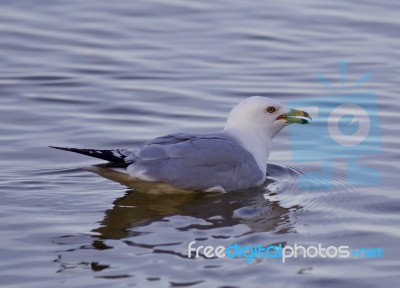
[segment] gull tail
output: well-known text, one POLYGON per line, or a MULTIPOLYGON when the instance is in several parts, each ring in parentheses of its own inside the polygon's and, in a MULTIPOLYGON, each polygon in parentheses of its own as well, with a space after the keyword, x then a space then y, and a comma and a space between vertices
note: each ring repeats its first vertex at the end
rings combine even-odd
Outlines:
POLYGON ((134 152, 132 150, 124 149, 107 150, 93 149, 89 149, 69 148, 52 146, 48 146, 51 148, 68 151, 77 153, 97 158, 111 162, 111 163, 120 165, 123 164, 130 164, 125 162, 125 158, 130 154, 134 152))

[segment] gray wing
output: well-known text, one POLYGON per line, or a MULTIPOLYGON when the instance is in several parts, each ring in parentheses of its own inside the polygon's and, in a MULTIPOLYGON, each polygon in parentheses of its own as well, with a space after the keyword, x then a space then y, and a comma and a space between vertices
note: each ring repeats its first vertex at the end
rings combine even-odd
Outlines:
POLYGON ((207 136, 180 134, 175 134, 157 138, 149 142, 129 156, 126 160, 135 162, 128 167, 128 171, 134 175, 139 171, 148 178, 168 183, 178 188, 194 190, 206 190, 211 188, 220 186, 226 191, 245 189, 255 186, 264 176, 259 169, 253 156, 233 139, 223 135, 211 134, 207 136))
POLYGON ((170 134, 163 136, 158 137, 151 140, 145 143, 144 146, 153 144, 166 145, 176 144, 197 138, 202 136, 204 135, 196 134, 177 133, 175 134, 170 134))

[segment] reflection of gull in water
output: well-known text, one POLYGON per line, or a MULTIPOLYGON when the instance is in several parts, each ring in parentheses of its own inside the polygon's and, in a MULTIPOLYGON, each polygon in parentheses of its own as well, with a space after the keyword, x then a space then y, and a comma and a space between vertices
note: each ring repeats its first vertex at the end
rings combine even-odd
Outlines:
MULTIPOLYGON (((87 249, 95 249, 101 251, 116 247, 120 250, 126 243, 131 249, 125 251, 128 255, 148 253, 162 254, 166 253, 187 259, 187 255, 182 254, 182 246, 186 247, 188 243, 194 239, 199 241, 209 239, 220 238, 221 243, 231 243, 229 239, 238 241, 247 235, 271 231, 273 233, 286 233, 294 228, 291 222, 290 212, 301 207, 284 208, 276 201, 266 200, 263 196, 267 191, 265 187, 236 193, 194 193, 154 195, 150 193, 142 193, 136 190, 128 190, 124 196, 116 199, 112 208, 106 210, 99 226, 89 234, 67 235, 53 239, 55 243, 59 244, 61 248, 55 261, 60 264, 60 271, 80 266, 89 267, 94 271, 101 271, 113 266, 113 259, 107 252, 91 253, 87 249), (163 233, 157 223, 168 223, 167 230, 163 233), (225 227, 229 230, 228 235, 224 232, 225 227), (177 239, 176 234, 181 234, 177 239), (170 244, 172 238, 174 243, 170 244)), ((263 238, 264 244, 276 244, 263 238)), ((266 185, 273 180, 267 179, 266 185)), ((121 252, 117 249, 118 258, 121 252)), ((133 261, 134 257, 128 260, 133 261)))
MULTIPOLYGON (((107 168, 95 168, 96 173, 125 185, 133 185, 136 189, 126 191, 125 195, 116 199, 113 203, 113 207, 105 211, 104 215, 97 228, 93 229, 90 234, 66 235, 53 240, 63 247, 55 261, 60 264, 60 270, 82 266, 89 266, 94 271, 101 271, 113 267, 113 258, 106 252, 99 252, 104 250, 109 252, 113 248, 121 249, 121 244, 128 244, 130 253, 144 254, 148 253, 163 254, 168 254, 187 259, 187 255, 182 253, 182 246, 186 247, 188 243, 194 239, 198 241, 212 241, 216 238, 219 244, 228 245, 252 235, 264 235, 263 240, 264 244, 276 245, 275 240, 268 240, 263 233, 283 234, 293 231, 291 212, 302 208, 296 205, 282 207, 279 201, 269 200, 275 194, 267 188, 280 184, 280 181, 291 182, 293 170, 278 165, 270 164, 268 178, 262 187, 231 193, 194 193, 154 194, 147 191, 156 192, 151 183, 137 179, 128 181, 122 174, 107 168), (99 253, 87 253, 88 249, 97 249, 99 253), (273 180, 278 175, 281 180, 273 180)), ((120 254, 119 250, 113 253, 120 254)))
POLYGON ((217 191, 227 192, 237 190, 243 190, 263 184, 266 179, 266 165, 270 152, 272 138, 282 129, 290 123, 306 124, 312 121, 308 113, 298 110, 291 110, 287 112, 283 104, 268 98, 255 96, 243 100, 232 109, 223 130, 215 133, 199 135, 180 133, 159 137, 150 141, 137 150, 120 149, 112 150, 83 149, 52 147, 60 149, 79 153, 110 161, 106 166, 123 169, 126 173, 135 178, 147 181, 168 183, 175 188, 190 190, 217 191))
POLYGON ((274 176, 279 174, 283 181, 292 186, 293 170, 274 164, 270 164, 269 172, 270 174, 263 186, 244 191, 226 194, 216 193, 180 193, 175 189, 168 188, 162 183, 151 183, 139 179, 129 178, 123 173, 117 172, 110 169, 98 167, 91 167, 93 172, 126 186, 134 188, 134 190, 128 190, 124 196, 115 200, 113 208, 106 211, 100 227, 93 231, 99 233, 98 237, 104 239, 119 239, 134 236, 130 229, 140 226, 145 226, 152 222, 174 215, 189 216, 202 219, 210 223, 205 229, 210 229, 218 227, 231 227, 239 223, 245 224, 253 232, 260 232, 276 229, 278 225, 289 227, 287 216, 290 211, 301 207, 295 206, 282 207, 278 201, 270 200, 274 198, 274 193, 268 188, 277 185, 280 180, 274 180, 274 176), (160 195, 160 191, 165 192, 160 195))
MULTIPOLYGON (((105 212, 105 216, 99 228, 92 231, 97 234, 94 238, 107 239, 117 239, 134 237, 141 230, 140 227, 148 227, 152 222, 156 222, 174 215, 181 215, 179 217, 190 216, 194 219, 205 219, 204 226, 199 224, 195 226, 191 225, 191 229, 204 230, 208 231, 220 227, 232 227, 238 224, 243 224, 247 226, 249 230, 245 234, 250 233, 268 231, 275 229, 279 226, 287 228, 290 227, 288 214, 291 209, 296 207, 285 208, 280 206, 278 202, 273 202, 265 199, 263 195, 266 191, 265 188, 260 188, 231 194, 211 193, 212 194, 194 193, 163 195, 154 195, 147 193, 142 193, 132 190, 128 190, 125 196, 114 200, 114 207, 105 212)), ((188 219, 188 223, 192 222, 188 219)))

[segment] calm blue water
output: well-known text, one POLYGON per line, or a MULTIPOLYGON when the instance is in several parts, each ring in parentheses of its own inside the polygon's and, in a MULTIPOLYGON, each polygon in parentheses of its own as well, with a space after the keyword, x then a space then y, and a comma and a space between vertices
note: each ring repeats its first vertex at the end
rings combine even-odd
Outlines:
MULTIPOLYGON (((399 287, 400 196, 398 191, 399 129, 400 19, 398 15, 400 4, 392 0, 359 3, 316 1, 190 1, 2 1, 0 12, 0 266, 0 284, 4 287, 344 287, 399 287), (48 149, 47 145, 101 148, 134 148, 149 139, 166 133, 183 131, 210 132, 222 128, 229 109, 244 97, 262 95, 282 101, 314 104, 328 110, 329 102, 321 100, 338 93, 315 79, 321 74, 343 93, 369 71, 373 77, 355 89, 375 92, 377 108, 372 111, 379 121, 379 133, 372 135, 371 146, 364 149, 377 152, 360 157, 361 165, 368 164, 380 177, 380 182, 364 186, 373 175, 363 174, 342 158, 335 159, 330 189, 319 189, 328 182, 326 173, 310 151, 321 151, 318 145, 320 121, 303 128, 303 134, 294 141, 287 129, 276 137, 270 161, 268 186, 251 191, 219 195, 192 194, 182 195, 158 195, 147 193, 143 186, 132 189, 81 169, 100 162, 86 157, 48 149), (242 259, 187 259, 187 245, 195 239, 199 245, 305 245, 379 247, 385 251, 383 259, 348 259, 298 258, 282 263, 276 259, 260 259, 247 263, 242 259), (362 183, 350 184, 347 176, 358 171, 362 183), (306 189, 301 189, 297 180, 303 175, 309 175, 306 189), (346 77, 339 73, 341 61, 347 61, 346 77), (303 156, 302 161, 297 161, 295 152, 303 156)), ((364 97, 360 105, 372 105, 364 97)))

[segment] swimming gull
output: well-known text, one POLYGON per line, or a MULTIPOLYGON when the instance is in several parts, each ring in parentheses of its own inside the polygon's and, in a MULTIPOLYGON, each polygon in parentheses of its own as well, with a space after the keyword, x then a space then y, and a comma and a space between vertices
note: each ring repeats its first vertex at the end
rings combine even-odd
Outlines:
POLYGON ((74 152, 110 161, 105 166, 115 169, 122 169, 132 177, 147 181, 163 182, 179 189, 199 191, 216 191, 227 192, 239 190, 243 190, 263 184, 266 179, 267 162, 271 148, 271 141, 280 130, 291 123, 306 124, 311 123, 311 116, 306 112, 294 109, 287 111, 284 104, 266 97, 253 96, 238 103, 230 112, 223 131, 206 134, 195 134, 179 133, 162 136, 149 141, 136 150, 126 149, 120 149, 108 150, 69 148, 49 146, 53 148, 74 152))

